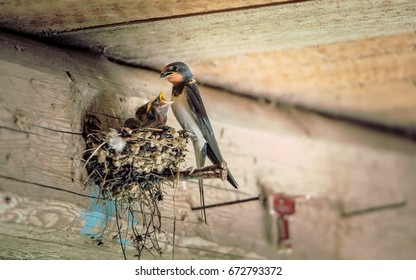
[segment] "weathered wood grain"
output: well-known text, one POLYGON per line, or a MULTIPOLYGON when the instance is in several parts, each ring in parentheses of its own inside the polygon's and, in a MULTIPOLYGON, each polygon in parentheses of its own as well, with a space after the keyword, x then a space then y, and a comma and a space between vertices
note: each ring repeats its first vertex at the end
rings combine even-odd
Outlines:
POLYGON ((193 70, 198 78, 204 83, 217 86, 238 93, 256 97, 262 97, 282 103, 299 105, 336 116, 347 116, 353 119, 364 120, 389 126, 397 126, 416 131, 416 88, 415 84, 416 78, 416 33, 409 33, 361 40, 323 45, 273 52, 262 52, 217 59, 208 59, 202 62, 193 63, 193 70))
MULTIPOLYGON (((223 91, 201 86, 201 92, 225 159, 241 187, 236 191, 226 183, 216 180, 206 182, 206 203, 211 204, 255 196, 259 193, 258 182, 266 185, 273 192, 285 192, 292 195, 311 195, 312 200, 298 202, 302 207, 291 217, 293 238, 293 254, 281 255, 263 238, 263 212, 259 203, 255 202, 208 209, 208 226, 199 221, 199 212, 189 210, 199 202, 197 183, 187 181, 185 190, 180 183, 177 189, 167 188, 165 198, 160 206, 168 239, 172 240, 173 222, 176 216, 176 244, 183 252, 175 251, 178 258, 290 258, 414 258, 413 250, 415 225, 408 222, 414 214, 416 197, 414 186, 416 179, 416 145, 411 140, 368 128, 287 107, 264 104, 223 91), (363 241, 373 239, 371 250, 367 250, 363 241), (381 235, 386 230, 400 233, 400 239, 394 233, 381 235)), ((38 207, 33 218, 28 217, 37 203, 27 203, 28 209, 23 211, 19 205, 5 215, 0 214, 2 221, 19 225, 44 227, 61 225, 76 233, 80 226, 71 228, 68 224, 72 219, 81 225, 82 221, 72 218, 59 217, 58 211, 70 215, 90 206, 88 199, 72 193, 47 189, 44 185, 88 195, 90 189, 83 190, 79 157, 84 145, 80 136, 82 119, 86 112, 92 109, 107 123, 116 125, 119 120, 130 116, 145 99, 157 95, 161 89, 169 93, 170 85, 159 79, 157 72, 116 65, 96 55, 56 48, 10 35, 1 35, 0 65, 2 83, 0 104, 1 138, 5 140, 0 142, 0 184, 2 192, 37 199, 56 200, 47 207, 53 213, 44 214, 38 207), (30 80, 35 80, 37 87, 32 88, 30 80), (60 202, 76 206, 58 206, 60 202), (59 110, 53 110, 52 102, 59 110)), ((56 258, 55 249, 48 250, 44 254, 56 258)), ((169 124, 179 127, 170 112, 169 124)), ((193 165, 193 157, 191 152, 187 158, 188 165, 193 165)), ((18 242, 8 231, 8 242, 18 242)))
POLYGON ((363 39, 396 34, 413 32, 416 22, 414 15, 416 9, 412 0, 388 1, 361 1, 357 0, 349 1, 323 1, 322 0, 263 7, 255 9, 227 12, 146 22, 133 23, 123 26, 103 27, 64 33, 58 35, 65 43, 77 46, 89 47, 93 49, 101 47, 106 55, 128 62, 144 65, 159 69, 167 63, 174 61, 194 61, 234 56, 270 51, 275 51, 363 39))
POLYGON ((410 134, 415 134, 416 116, 413 109, 416 103, 415 96, 416 62, 415 43, 416 9, 412 0, 397 1, 311 1, 264 7, 253 9, 129 24, 124 26, 103 27, 60 34, 54 38, 66 44, 92 49, 116 60, 160 70, 164 65, 173 61, 186 61, 190 66, 199 82, 257 98, 264 98, 286 104, 297 105, 325 113, 406 131, 410 134))
POLYGON ((75 233, 56 230, 48 231, 44 229, 27 225, 23 225, 16 223, 8 223, 0 222, 0 246, 2 258, 9 259, 55 259, 53 260, 72 259, 91 260, 120 259, 123 257, 121 253, 117 253, 116 245, 108 246, 104 245, 98 246, 91 240, 87 237, 83 237, 75 233))
MULTIPOLYGON (((61 201, 52 200, 48 198, 36 199, 18 196, 12 193, 0 193, 0 199, 2 203, 0 209, 0 223, 4 229, 0 230, 0 256, 5 258, 62 259, 123 259, 119 243, 114 238, 118 233, 114 217, 110 217, 104 232, 98 224, 93 230, 100 234, 100 243, 86 234, 79 235, 85 226, 85 221, 79 214, 84 210, 78 206, 61 201), (58 249, 60 244, 66 249, 58 249), (91 253, 84 254, 85 249, 91 253), (13 232, 18 229, 18 233, 13 232), (26 240, 22 244, 22 239, 26 240), (46 248, 37 248, 42 246, 46 248)), ((204 237, 195 236, 193 233, 200 222, 196 223, 182 220, 178 217, 176 242, 173 253, 173 240, 172 229, 159 235, 159 242, 163 252, 163 256, 153 255, 148 252, 144 252, 142 258, 147 259, 172 259, 216 259, 220 258, 225 259, 265 258, 237 247, 219 243, 204 237)), ((134 249, 128 245, 126 253, 129 259, 134 259, 134 249)), ((165 230, 169 229, 171 216, 162 218, 169 221, 164 226, 165 230)), ((122 227, 121 234, 128 237, 128 228, 122 227)), ((88 215, 99 215, 100 213, 89 212, 88 215)))
POLYGON ((124 1, 104 0, 90 1, 80 4, 76 2, 64 1, 43 0, 34 2, 35 1, 7 1, 2 4, 2 8, 0 14, 0 26, 9 29, 26 33, 38 34, 48 32, 57 32, 101 26, 105 25, 120 24, 138 21, 159 19, 182 16, 188 16, 194 14, 209 13, 233 9, 246 9, 254 7, 279 3, 292 2, 289 0, 271 0, 229 1, 215 2, 207 0, 179 1, 170 2, 158 0, 154 1, 150 0, 140 1, 122 0, 124 1))

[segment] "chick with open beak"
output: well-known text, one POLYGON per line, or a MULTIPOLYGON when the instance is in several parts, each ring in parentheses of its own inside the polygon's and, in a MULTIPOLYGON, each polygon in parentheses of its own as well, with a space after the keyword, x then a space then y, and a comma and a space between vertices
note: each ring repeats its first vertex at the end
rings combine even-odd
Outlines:
POLYGON ((132 129, 139 128, 155 128, 163 126, 166 124, 168 111, 173 102, 167 100, 164 95, 163 90, 157 97, 145 104, 141 106, 137 109, 135 114, 136 118, 130 118, 125 121, 124 125, 132 129))

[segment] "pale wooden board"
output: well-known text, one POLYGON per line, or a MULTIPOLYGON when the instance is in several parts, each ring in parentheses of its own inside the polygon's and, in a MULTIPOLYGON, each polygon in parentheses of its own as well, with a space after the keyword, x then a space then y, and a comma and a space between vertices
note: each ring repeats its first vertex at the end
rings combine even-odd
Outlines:
MULTIPOLYGON (((172 235, 161 235, 159 240, 164 254, 155 258, 174 259, 260 259, 264 258, 293 259, 403 259, 414 258, 414 252, 406 247, 412 246, 412 239, 409 235, 413 229, 414 205, 409 208, 399 207, 348 218, 339 218, 339 205, 333 201, 321 198, 313 198, 308 200, 301 199, 297 203, 296 215, 290 217, 290 229, 294 251, 290 253, 276 253, 274 244, 264 244, 262 233, 264 224, 263 214, 258 207, 237 207, 239 215, 246 218, 227 217, 229 212, 217 208, 217 216, 226 220, 228 232, 227 236, 203 227, 195 232, 196 224, 179 218, 177 221, 175 253, 173 255, 172 235), (245 237, 238 234, 243 224, 250 222, 253 229, 245 237), (239 246, 233 246, 235 237, 239 239, 237 244, 245 244, 245 251, 239 246), (257 215, 257 219, 251 219, 253 212, 257 215), (359 248, 370 246, 363 251, 359 248), (366 226, 370 220, 372 226, 366 226), (237 222, 230 224, 230 220, 237 222), (401 218, 397 219, 398 214, 401 218)), ((3 202, 0 208, 0 221, 2 228, 0 235, 1 258, 52 259, 123 259, 120 247, 111 237, 117 233, 115 228, 109 226, 101 239, 103 244, 99 246, 87 236, 77 235, 84 222, 79 216, 79 207, 62 202, 48 199, 36 200, 21 197, 8 193, 0 193, 0 198, 3 202)), ((126 253, 129 259, 133 258, 134 251, 128 245, 126 253)), ((169 227, 170 222, 165 216, 163 220, 165 230, 169 227)), ((152 255, 144 254, 142 259, 154 259, 152 255)), ((274 224, 265 224, 273 229, 274 224)), ((97 227, 97 232, 103 230, 97 227)), ((171 202, 171 197, 166 200, 171 202)))
POLYGON ((89 48, 121 61, 160 70, 165 64, 175 61, 184 61, 189 64, 198 81, 214 87, 218 87, 257 98, 264 98, 286 104, 298 105, 330 114, 402 129, 414 134, 416 129, 415 100, 416 61, 415 46, 416 7, 411 0, 383 2, 381 1, 313 1, 265 7, 253 9, 137 23, 121 26, 98 28, 60 34, 55 39, 73 46, 89 48))
POLYGON ((9 29, 26 33, 60 32, 69 30, 86 28, 116 24, 124 24, 129 22, 159 19, 205 13, 209 13, 233 9, 246 9, 259 6, 291 2, 290 0, 281 0, 219 1, 199 0, 173 1, 152 0, 138 1, 124 0, 120 1, 108 0, 97 0, 84 2, 78 1, 63 1, 45 0, 35 1, 25 0, 23 1, 7 1, 2 4, 2 8, 0 12, 0 26, 9 29))
POLYGON ((337 43, 273 52, 261 52, 252 54, 232 56, 226 58, 208 59, 202 62, 191 63, 195 75, 204 83, 221 87, 237 93, 266 98, 270 100, 282 103, 299 105, 336 116, 347 116, 354 119, 365 120, 389 126, 397 126, 416 131, 416 66, 416 33, 409 33, 348 42, 337 43))
POLYGON ((25 226, 18 224, 1 223, 0 235, 1 243, 0 241, 1 257, 4 259, 26 259, 31 260, 35 259, 58 260, 78 260, 89 260, 94 259, 98 260, 113 259, 121 259, 122 255, 116 253, 115 250, 104 249, 102 248, 96 249, 97 246, 87 238, 83 238, 77 234, 73 234, 58 232, 49 233, 44 230, 30 226, 25 226), (19 235, 15 234, 19 231, 19 235))
MULTIPOLYGON (((242 94, 274 100, 282 103, 299 105, 330 114, 397 128, 415 134, 416 117, 413 108, 415 104, 415 66, 414 37, 416 8, 411 0, 385 2, 375 1, 304 1, 295 3, 278 1, 275 6, 266 1, 212 3, 203 1, 192 3, 147 3, 136 4, 128 2, 116 3, 110 1, 102 3, 88 2, 89 8, 72 3, 67 6, 47 1, 23 4, 6 3, 4 19, 12 18, 11 25, 17 22, 16 17, 31 24, 18 24, 24 32, 30 32, 31 28, 37 28, 41 31, 60 31, 83 27, 88 30, 62 34, 65 43, 101 51, 107 55, 126 62, 159 69, 165 64, 177 60, 183 60, 189 63, 200 82, 242 94), (102 28, 123 21, 127 24, 102 28), (44 13, 45 4, 50 12, 44 13), (193 16, 180 16, 193 12, 193 16), (132 12, 140 9, 140 13, 132 12), (42 16, 37 15, 42 10, 42 16), (155 20, 142 21, 151 18, 155 20)), ((49 34, 49 38, 57 38, 49 34)))
MULTIPOLYGON (((290 108, 276 107, 201 86, 201 92, 224 156, 241 187, 238 191, 221 181, 206 181, 206 192, 207 205, 258 195, 257 181, 265 184, 274 192, 282 191, 295 195, 311 195, 314 203, 303 203, 303 210, 291 217, 294 222, 293 234, 294 252, 288 255, 278 254, 263 238, 263 211, 258 203, 253 202, 208 210, 208 227, 198 221, 199 213, 189 209, 198 204, 198 191, 195 183, 189 181, 185 190, 180 184, 175 195, 175 207, 172 200, 173 189, 167 189, 166 197, 161 206, 166 233, 173 234, 173 218, 177 216, 176 242, 198 258, 214 258, 212 251, 224 252, 223 258, 238 258, 242 255, 252 258, 353 258, 377 256, 391 257, 413 256, 412 244, 415 228, 405 217, 412 217, 415 207, 416 145, 407 139, 290 108), (389 245, 364 252, 365 246, 358 241, 363 231, 366 239, 375 237, 389 245), (378 236, 376 232, 387 228, 393 231, 407 229, 398 239, 392 235, 378 236), (343 227, 348 224, 341 217, 358 211, 361 215, 350 215, 349 220, 357 223, 352 232, 343 227), (351 245, 358 251, 342 249, 351 245), (383 220, 383 225, 376 222, 377 217, 383 220), (388 207, 400 203, 401 208, 388 207), (322 242, 321 236, 327 236, 326 242, 322 242)), ((157 95, 161 89, 170 91, 169 83, 159 80, 157 72, 130 68, 113 64, 98 56, 51 47, 12 35, 2 35, 0 64, 2 68, 1 109, 1 137, 9 142, 1 142, 0 162, 2 175, 0 183, 1 191, 38 199, 45 198, 72 204, 80 209, 89 207, 88 199, 60 191, 51 191, 34 183, 40 183, 88 195, 89 189, 84 192, 80 177, 81 167, 78 158, 84 144, 82 138, 72 132, 79 133, 83 114, 92 107, 112 117, 128 118, 145 99, 157 95), (34 78, 42 86, 34 89, 29 83, 34 78), (58 158, 62 158, 62 170, 56 170, 58 158), (4 176, 29 181, 23 183, 4 176), (53 102, 60 110, 50 109, 53 102), (29 115, 28 119, 15 117, 29 115), (48 142, 42 141, 46 134, 48 142), (20 83, 11 83, 17 79, 20 83)), ((179 127, 170 112, 169 124, 179 127)), ((193 157, 191 153, 187 158, 188 165, 193 165, 193 157)))
MULTIPOLYGON (((84 215, 93 215, 100 216, 98 212, 87 212, 78 206, 61 201, 53 200, 48 198, 36 199, 18 196, 12 193, 6 193, 0 192, 0 224, 4 227, 0 232, 0 256, 6 258, 60 259, 122 259, 123 255, 119 244, 114 238, 118 233, 114 217, 109 217, 105 230, 97 223, 93 228, 89 227, 87 232, 84 228, 87 222, 84 215), (100 239, 103 244, 98 245, 87 233, 95 232, 101 235, 100 239), (74 248, 60 250, 59 245, 74 248), (23 244, 21 239, 27 239, 23 244), (88 254, 83 253, 87 250, 88 254)), ((159 234, 158 239, 163 252, 161 256, 155 253, 143 252, 142 259, 235 259, 263 259, 267 257, 256 248, 252 252, 232 244, 227 244, 221 239, 219 243, 200 222, 194 222, 178 217, 176 224, 175 246, 173 246, 173 239, 171 217, 163 216, 163 228, 167 232, 159 234), (202 227, 198 231, 202 236, 195 235, 198 225, 202 227)), ((126 254, 129 259, 134 259, 134 250, 131 246, 127 246, 126 254)), ((122 236, 130 236, 127 229, 125 225, 121 229, 122 236)), ((168 196, 165 203, 172 204, 172 197, 168 196)), ((256 242, 263 242, 261 238, 256 242)), ((126 220, 119 222, 125 224, 126 220)))
POLYGON ((125 61, 160 68, 171 61, 193 61, 226 57, 261 52, 300 48, 305 46, 318 45, 391 35, 399 33, 413 33, 416 24, 415 13, 416 9, 412 0, 387 1, 383 2, 373 0, 364 2, 359 0, 347 1, 327 1, 319 0, 268 6, 255 9, 241 10, 188 17, 127 24, 124 26, 102 27, 58 34, 68 44, 93 48, 102 47, 106 55, 121 59, 125 61))

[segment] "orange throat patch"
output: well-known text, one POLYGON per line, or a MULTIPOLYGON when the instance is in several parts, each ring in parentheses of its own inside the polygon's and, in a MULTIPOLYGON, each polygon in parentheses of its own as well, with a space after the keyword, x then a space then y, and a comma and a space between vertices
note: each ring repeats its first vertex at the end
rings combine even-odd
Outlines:
POLYGON ((183 81, 183 77, 179 74, 177 73, 174 73, 170 74, 167 78, 167 80, 171 83, 175 85, 181 83, 183 81))

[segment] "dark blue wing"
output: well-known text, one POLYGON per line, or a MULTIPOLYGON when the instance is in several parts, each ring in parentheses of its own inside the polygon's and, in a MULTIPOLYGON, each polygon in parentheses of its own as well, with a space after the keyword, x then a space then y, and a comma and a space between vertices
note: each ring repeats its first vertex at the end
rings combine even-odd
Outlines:
MULTIPOLYGON (((204 137, 207 142, 207 155, 210 160, 213 164, 217 164, 223 162, 224 160, 222 156, 210 122, 196 83, 195 80, 185 84, 186 95, 188 103, 196 119, 198 124, 202 131, 204 137)), ((238 184, 237 183, 228 169, 227 175, 227 179, 233 187, 238 188, 238 184)))

